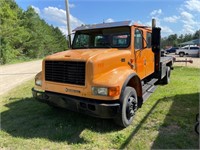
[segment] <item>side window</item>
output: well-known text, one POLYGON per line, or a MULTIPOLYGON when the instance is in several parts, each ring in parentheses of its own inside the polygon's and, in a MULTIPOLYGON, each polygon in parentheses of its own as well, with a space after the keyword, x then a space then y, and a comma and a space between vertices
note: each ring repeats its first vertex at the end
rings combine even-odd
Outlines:
POLYGON ((146 36, 147 44, 147 48, 151 48, 151 33, 147 32, 147 38, 146 36))
POLYGON ((134 48, 137 49, 142 49, 143 47, 143 40, 142 36, 143 32, 140 30, 136 29, 135 32, 135 34, 134 41, 135 39, 134 44, 134 48))
POLYGON ((199 50, 199 48, 197 47, 190 47, 191 50, 199 50))

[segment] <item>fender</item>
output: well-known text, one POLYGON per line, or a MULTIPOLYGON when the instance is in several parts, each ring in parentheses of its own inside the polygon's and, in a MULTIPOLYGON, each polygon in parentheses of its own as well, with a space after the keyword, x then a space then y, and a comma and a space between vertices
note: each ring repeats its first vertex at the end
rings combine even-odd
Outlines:
POLYGON ((126 86, 130 86, 134 88, 135 88, 136 91, 139 99, 143 98, 142 97, 142 90, 141 81, 137 74, 129 67, 119 67, 119 68, 112 70, 112 71, 105 74, 93 80, 93 81, 92 85, 96 86, 107 87, 111 87, 120 86, 120 95, 114 98, 116 99, 120 99, 122 94, 124 91, 126 86))
POLYGON ((140 79, 136 73, 133 73, 129 75, 125 81, 122 87, 120 98, 121 99, 122 94, 124 91, 127 85, 128 86, 133 87, 136 91, 137 92, 138 100, 138 106, 141 107, 143 102, 142 91, 141 79, 140 79))

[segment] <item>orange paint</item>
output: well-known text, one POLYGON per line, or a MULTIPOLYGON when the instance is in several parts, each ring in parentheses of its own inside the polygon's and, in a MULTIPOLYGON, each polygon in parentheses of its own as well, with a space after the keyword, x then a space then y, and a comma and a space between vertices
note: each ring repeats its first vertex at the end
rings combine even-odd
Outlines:
POLYGON ((49 91, 64 94, 100 100, 118 100, 124 83, 130 74, 134 73, 137 74, 141 80, 148 76, 154 72, 154 54, 151 49, 152 48, 147 48, 147 45, 145 41, 147 36, 147 32, 151 33, 151 29, 142 28, 134 25, 130 27, 131 31, 131 40, 129 48, 111 48, 97 49, 99 48, 92 49, 70 50, 54 54, 55 55, 48 56, 44 59, 42 69, 42 73, 36 77, 42 80, 42 87, 35 87, 39 88, 45 91, 49 91), (72 84, 68 84, 46 81, 45 78, 45 62, 46 60, 60 61, 64 61, 85 62, 85 84, 84 86, 72 84), (143 40, 143 48, 138 50, 134 48, 134 38, 136 29, 143 31, 143 36, 145 40, 143 40), (91 90, 92 86, 103 87, 108 87, 108 96, 103 96, 93 95, 91 90))

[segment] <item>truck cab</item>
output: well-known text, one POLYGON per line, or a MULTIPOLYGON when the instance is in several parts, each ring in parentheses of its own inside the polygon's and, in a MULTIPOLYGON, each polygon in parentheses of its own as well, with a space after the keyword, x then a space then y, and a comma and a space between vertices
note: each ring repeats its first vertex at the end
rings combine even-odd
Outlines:
POLYGON ((173 62, 170 57, 160 58, 160 28, 155 27, 151 28, 132 23, 131 21, 125 21, 123 22, 107 23, 91 25, 84 25, 75 29, 75 35, 73 40, 71 49, 48 56, 43 60, 42 67, 42 71, 35 76, 35 87, 32 89, 33 95, 37 99, 50 105, 84 113, 95 117, 106 118, 112 118, 119 125, 125 127, 130 125, 137 110, 155 89, 155 83, 161 81, 167 84, 170 78, 170 72, 173 62))

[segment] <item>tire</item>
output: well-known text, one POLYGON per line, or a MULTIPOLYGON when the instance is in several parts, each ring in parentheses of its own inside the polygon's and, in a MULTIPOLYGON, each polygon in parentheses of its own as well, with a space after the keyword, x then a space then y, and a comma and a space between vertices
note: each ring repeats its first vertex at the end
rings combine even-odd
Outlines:
POLYGON ((169 84, 170 80, 171 70, 169 66, 167 66, 166 70, 166 74, 162 81, 163 84, 169 84))
POLYGON ((185 53, 184 55, 184 52, 180 52, 179 55, 180 57, 184 57, 185 53))
POLYGON ((134 88, 130 87, 126 87, 124 91, 121 96, 120 101, 121 105, 120 112, 117 114, 116 118, 114 118, 115 123, 124 128, 129 126, 132 123, 133 119, 138 107, 138 103, 137 94, 134 88))

